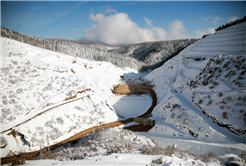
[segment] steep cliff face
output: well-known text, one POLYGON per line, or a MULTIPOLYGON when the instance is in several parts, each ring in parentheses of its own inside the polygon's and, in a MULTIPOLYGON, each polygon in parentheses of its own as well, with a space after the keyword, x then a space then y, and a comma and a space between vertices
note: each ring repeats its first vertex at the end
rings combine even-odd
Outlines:
POLYGON ((42 38, 36 37, 29 35, 25 35, 15 32, 1 26, 1 36, 19 41, 28 44, 42 48, 62 53, 81 58, 99 61, 108 61, 121 68, 125 67, 129 67, 135 69, 139 71, 143 71, 152 70, 162 65, 169 59, 176 55, 182 50, 189 45, 198 40, 196 39, 191 39, 167 41, 150 42, 144 43, 135 44, 123 47, 118 47, 99 43, 85 42, 76 40, 62 39, 57 38, 49 39, 42 38))

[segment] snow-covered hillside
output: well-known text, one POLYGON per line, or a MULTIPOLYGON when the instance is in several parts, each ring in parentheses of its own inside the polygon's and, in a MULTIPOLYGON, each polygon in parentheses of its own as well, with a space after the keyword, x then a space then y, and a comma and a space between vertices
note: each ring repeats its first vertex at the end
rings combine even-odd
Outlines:
POLYGON ((168 144, 177 144, 177 148, 200 154, 205 152, 211 151, 218 155, 222 155, 228 153, 234 153, 239 155, 246 150, 246 80, 245 72, 246 70, 246 23, 241 23, 204 38, 189 46, 178 55, 167 62, 164 65, 148 74, 144 79, 153 80, 154 88, 158 98, 158 104, 154 110, 152 119, 157 120, 157 125, 149 131, 148 135, 153 139, 156 139, 159 144, 165 146, 168 144))
POLYGON ((79 132, 94 126, 118 120, 115 110, 106 102, 107 94, 111 93, 111 88, 118 83, 118 79, 126 72, 108 62, 98 62, 77 58, 63 54, 50 51, 25 44, 6 38, 1 38, 2 47, 1 68, 1 78, 0 82, 2 99, 0 104, 1 108, 1 147, 6 147, 1 150, 1 156, 6 156, 12 150, 13 152, 30 151, 61 141, 79 132))
POLYGON ((60 38, 47 38, 47 40, 50 40, 56 43, 56 42, 65 41, 66 43, 66 40, 69 44, 69 42, 72 43, 77 43, 83 45, 87 45, 93 48, 103 51, 107 51, 113 49, 120 48, 117 46, 109 45, 107 44, 94 42, 79 40, 75 40, 60 38))
POLYGON ((50 50, 69 55, 86 59, 101 61, 105 61, 110 62, 117 66, 122 68, 127 67, 133 68, 137 70, 141 68, 144 65, 141 62, 131 57, 127 56, 128 57, 123 57, 120 55, 110 53, 109 54, 107 50, 112 49, 118 48, 118 47, 97 43, 88 42, 84 42, 76 40, 62 39, 55 38, 51 39, 47 39, 33 36, 29 35, 24 35, 14 31, 12 31, 6 28, 2 27, 1 28, 1 36, 4 37, 16 40, 27 44, 41 48, 50 50))
POLYGON ((140 70, 143 71, 147 71, 148 69, 152 70, 164 64, 167 60, 176 55, 182 50, 186 47, 198 40, 199 39, 183 39, 181 40, 161 41, 148 42, 129 45, 124 47, 110 50, 107 52, 113 53, 117 55, 119 54, 122 56, 127 56, 132 57, 144 63, 144 64, 140 70))
MULTIPOLYGON (((147 111, 149 104, 144 102, 150 102, 150 96, 128 96, 123 97, 117 96, 114 99, 111 93, 111 88, 115 85, 123 82, 120 76, 124 75, 127 80, 133 77, 135 81, 140 76, 144 74, 131 73, 134 70, 128 69, 123 70, 107 62, 98 62, 77 58, 63 54, 54 52, 24 44, 10 39, 0 38, 2 43, 1 72, 1 94, 2 98, 1 107, 1 157, 16 155, 20 153, 32 151, 55 144, 79 132, 101 124, 116 121, 118 117, 112 108, 111 103, 115 104, 120 107, 119 114, 124 110, 122 104, 117 101, 122 100, 125 105, 129 104, 127 100, 136 100, 134 107, 134 113, 128 110, 128 112, 122 112, 124 116, 137 116, 143 113, 137 111, 147 111), (140 109, 136 106, 141 103, 140 109)), ((79 164, 83 164, 94 163, 94 158, 90 159, 87 155, 97 157, 97 164, 154 164, 158 163, 175 164, 184 163, 189 166, 192 163, 206 165, 191 154, 189 160, 161 155, 141 155, 141 153, 150 154, 157 153, 159 149, 154 153, 155 144, 148 138, 120 128, 99 131, 78 140, 78 146, 72 147, 66 145, 50 153, 53 159, 65 160, 73 158, 85 160, 80 160, 79 164), (110 153, 129 153, 131 154, 112 154, 110 153), (126 162, 126 158, 131 160, 126 162)), ((38 163, 46 165, 61 164, 73 165, 75 162, 60 162, 57 160, 38 161, 38 163)), ((36 163, 30 161, 26 163, 32 165, 36 163)), ((216 159, 213 164, 219 165, 216 159)), ((168 152, 167 156, 173 154, 168 152)), ((183 153, 189 157, 188 153, 183 153)))
MULTIPOLYGON (((132 72, 130 68, 121 69, 107 62, 93 61, 46 50, 1 37, 2 48, 0 84, 2 90, 1 95, 1 157, 28 151, 33 151, 59 142, 79 132, 98 125, 118 120, 123 117, 132 117, 142 113, 143 109, 149 107, 151 99, 147 94, 140 96, 115 96, 110 92, 113 85, 121 84, 124 76, 124 82, 136 81, 140 83, 144 80, 153 85, 158 99, 157 104, 152 113, 152 118, 158 123, 149 132, 133 133, 129 131, 117 128, 95 132, 79 140, 75 147, 70 147, 70 143, 53 151, 53 159, 60 155, 61 159, 84 159, 73 162, 49 160, 40 162, 44 165, 65 164, 69 165, 78 164, 160 164, 167 165, 178 164, 189 165, 193 164, 200 165, 220 165, 216 159, 208 164, 197 160, 201 158, 209 158, 209 154, 214 157, 209 151, 218 156, 225 163, 232 161, 240 164, 245 165, 246 133, 246 80, 245 76, 246 68, 246 23, 242 23, 220 31, 215 34, 200 40, 189 46, 162 66, 146 75, 132 72), (91 156, 83 155, 76 152, 85 151, 90 150, 91 156), (104 156, 108 149, 111 155, 104 156), (116 153, 132 153, 133 154, 113 154, 116 153), (141 155, 139 154, 152 154, 153 156, 141 155), (109 134, 115 133, 115 138, 109 134), (123 107, 129 108, 126 112, 123 107)), ((26 162, 30 165, 37 163, 33 162, 26 162)))
POLYGON ((129 130, 125 130, 121 128, 108 128, 110 129, 105 129, 94 132, 80 139, 73 143, 68 143, 64 145, 58 149, 51 152, 49 160, 42 160, 38 162, 34 161, 26 161, 25 165, 36 165, 34 164, 43 165, 156 165, 161 164, 166 166, 179 165, 183 165, 216 166, 220 166, 219 160, 217 160, 213 155, 207 156, 201 156, 197 157, 184 151, 181 152, 172 147, 168 147, 164 150, 155 145, 150 139, 144 136, 136 134, 129 130), (202 162, 201 160, 206 161, 202 162))
POLYGON ((110 62, 115 65, 121 68, 128 67, 140 71, 147 71, 148 69, 152 70, 162 65, 167 59, 176 55, 184 48, 198 40, 196 39, 190 39, 167 41, 149 42, 130 45, 122 48, 105 44, 75 40, 56 38, 47 39, 33 36, 29 35, 24 35, 1 26, 1 36, 19 41, 28 44, 38 47, 77 57, 93 60, 100 61, 105 61, 110 62))

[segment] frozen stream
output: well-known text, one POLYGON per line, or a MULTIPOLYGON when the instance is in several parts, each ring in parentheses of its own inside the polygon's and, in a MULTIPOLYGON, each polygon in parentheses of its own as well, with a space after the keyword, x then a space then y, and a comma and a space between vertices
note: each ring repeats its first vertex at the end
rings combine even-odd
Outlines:
POLYGON ((109 96, 108 101, 114 108, 119 117, 125 118, 136 117, 143 114, 144 113, 148 110, 152 103, 152 99, 150 95, 144 95, 146 94, 138 96, 139 95, 130 95, 126 96, 120 95, 111 95, 109 96))

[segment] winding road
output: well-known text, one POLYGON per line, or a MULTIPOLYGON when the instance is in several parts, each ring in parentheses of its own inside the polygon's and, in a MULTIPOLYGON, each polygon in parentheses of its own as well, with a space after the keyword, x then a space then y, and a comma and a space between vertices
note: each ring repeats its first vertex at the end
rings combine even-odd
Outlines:
MULTIPOLYGON (((54 144, 50 146, 51 149, 55 149, 61 146, 65 143, 71 142, 81 138, 95 131, 100 130, 104 128, 110 128, 126 124, 134 121, 134 118, 127 118, 129 119, 118 121, 113 122, 105 124, 104 124, 87 129, 76 134, 71 137, 64 140, 58 143, 54 144)), ((152 98, 152 103, 149 109, 143 114, 135 118, 146 118, 150 117, 153 110, 157 103, 157 98, 155 93, 153 89, 145 86, 140 86, 139 89, 142 89, 149 90, 152 98)), ((29 152, 23 154, 15 155, 17 156, 5 157, 1 158, 1 166, 2 164, 11 163, 9 162, 14 163, 22 156, 35 156, 38 152, 39 154, 40 150, 37 151, 29 152)), ((154 126, 150 126, 144 127, 144 125, 133 125, 125 128, 134 131, 142 131, 149 130, 154 126)), ((43 150, 45 149, 47 148, 43 148, 43 150)), ((74 102, 76 100, 75 98, 74 102)))

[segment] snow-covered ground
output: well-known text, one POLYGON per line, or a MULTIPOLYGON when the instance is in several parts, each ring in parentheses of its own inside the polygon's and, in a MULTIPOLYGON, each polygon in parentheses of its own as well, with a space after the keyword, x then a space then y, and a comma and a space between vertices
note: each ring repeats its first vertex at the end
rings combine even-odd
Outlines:
POLYGON ((118 120, 118 116, 112 107, 106 100, 111 93, 112 86, 118 84, 119 76, 134 71, 128 68, 123 70, 107 62, 97 62, 74 57, 59 53, 54 52, 24 44, 10 39, 0 38, 2 43, 1 70, 1 78, 0 82, 1 90, 1 114, 1 146, 7 146, 1 150, 1 156, 6 156, 11 151, 17 153, 36 150, 48 145, 52 145, 88 128, 118 120), (20 133, 15 136, 15 132, 20 133))
POLYGON ((34 160, 30 161, 26 161, 26 166, 31 166, 36 165, 43 166, 64 165, 68 166, 77 165, 125 165, 137 166, 142 165, 152 166, 150 165, 174 166, 178 165, 181 166, 188 166, 192 165, 203 166, 214 166, 219 165, 219 164, 215 162, 207 163, 206 164, 198 160, 188 159, 181 159, 177 157, 173 156, 171 157, 160 155, 151 155, 125 154, 115 153, 110 155, 93 157, 81 160, 68 161, 48 160, 36 161, 34 160))
POLYGON ((111 95, 109 95, 108 101, 114 108, 119 117, 125 118, 136 117, 143 114, 148 110, 152 103, 152 100, 150 95, 145 95, 145 94, 140 96, 132 95, 125 96, 119 95, 115 96, 111 95))
MULTIPOLYGON (((210 163, 204 163, 196 159, 190 159, 189 156, 198 156, 211 152, 218 156, 225 163, 232 160, 245 166, 246 134, 246 80, 245 76, 246 66, 246 23, 242 23, 220 31, 215 34, 200 40, 186 48, 178 55, 144 77, 146 73, 139 74, 128 68, 122 69, 107 62, 99 62, 82 59, 38 48, 5 38, 0 38, 2 44, 1 71, 1 113, 1 157, 7 156, 10 151, 17 153, 28 151, 38 150, 42 147, 54 144, 88 128, 120 119, 140 115, 151 105, 151 97, 147 95, 135 96, 116 96, 111 93, 113 86, 121 83, 121 77, 135 80, 140 77, 145 80, 152 83, 158 99, 157 105, 152 112, 154 120, 158 123, 148 132, 134 134, 128 142, 135 142, 140 134, 142 139, 152 144, 148 137, 160 147, 164 149, 169 146, 181 151, 187 151, 188 156, 181 159, 174 156, 129 154, 114 154, 108 155, 99 154, 82 160, 70 161, 46 160, 40 161, 27 161, 26 165, 98 165, 125 165, 129 164, 134 165, 158 164, 167 165, 219 165, 217 160, 210 163)), ((107 138, 104 139, 110 143, 115 141, 107 138)), ((114 129, 120 133, 125 133, 119 129, 114 129)), ((126 131, 125 135, 130 135, 126 131)))
POLYGON ((208 165, 220 165, 218 160, 210 156, 210 160, 206 163, 202 162, 197 157, 192 154, 189 154, 185 152, 180 153, 176 152, 174 148, 169 148, 169 150, 165 150, 165 154, 158 155, 161 150, 148 138, 144 136, 136 134, 131 131, 122 129, 123 128, 114 127, 116 128, 111 128, 94 132, 80 139, 74 144, 69 143, 52 152, 50 155, 53 160, 45 160, 37 162, 33 161, 27 161, 26 165, 91 165, 159 165, 157 164, 166 165, 201 165, 199 166, 208 165))
POLYGON ((149 132, 144 134, 148 136, 161 146, 164 147, 171 144, 177 144, 177 149, 184 150, 197 154, 212 152, 219 156, 230 153, 238 155, 245 153, 246 147, 246 80, 245 72, 246 70, 246 23, 242 23, 220 31, 189 46, 178 55, 167 62, 161 67, 153 71, 144 78, 153 82, 155 91, 157 95, 158 101, 157 105, 153 111, 153 118, 158 123, 149 132))

